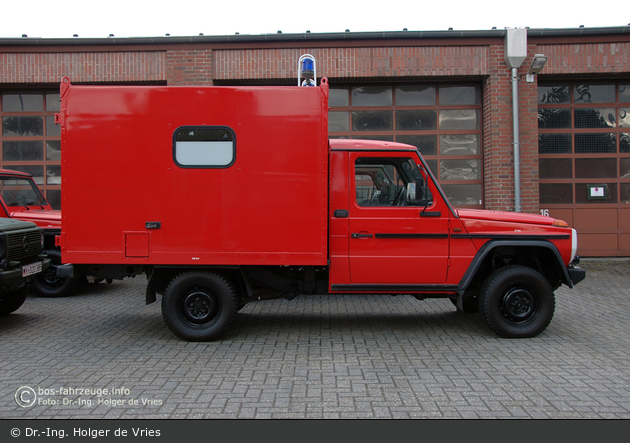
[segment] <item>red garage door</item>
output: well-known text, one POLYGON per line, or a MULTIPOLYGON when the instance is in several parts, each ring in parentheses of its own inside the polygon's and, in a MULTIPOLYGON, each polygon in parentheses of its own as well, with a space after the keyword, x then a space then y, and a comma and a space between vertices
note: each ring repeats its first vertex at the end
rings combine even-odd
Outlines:
POLYGON ((538 90, 540 208, 542 214, 564 219, 579 232, 579 254, 583 256, 630 256, 630 83, 559 82, 552 84, 540 84, 538 90))

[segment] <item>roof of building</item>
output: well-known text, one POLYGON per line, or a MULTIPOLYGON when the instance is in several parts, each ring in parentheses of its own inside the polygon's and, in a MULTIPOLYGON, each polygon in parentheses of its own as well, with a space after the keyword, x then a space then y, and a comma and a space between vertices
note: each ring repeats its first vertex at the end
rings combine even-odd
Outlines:
MULTIPOLYGON (((0 38, 0 46, 95 46, 141 45, 204 44, 263 43, 286 42, 302 42, 310 44, 317 42, 358 42, 368 40, 376 41, 381 40, 429 40, 436 39, 440 40, 457 39, 503 39, 507 33, 506 29, 478 30, 414 31, 364 32, 350 32, 318 33, 284 34, 279 31, 275 34, 241 34, 217 36, 204 35, 192 36, 127 37, 116 37, 112 35, 102 38, 51 38, 29 37, 25 35, 19 38, 0 38)), ((572 28, 559 28, 527 29, 528 38, 599 36, 630 36, 630 23, 629 26, 589 28, 584 27, 572 28)))

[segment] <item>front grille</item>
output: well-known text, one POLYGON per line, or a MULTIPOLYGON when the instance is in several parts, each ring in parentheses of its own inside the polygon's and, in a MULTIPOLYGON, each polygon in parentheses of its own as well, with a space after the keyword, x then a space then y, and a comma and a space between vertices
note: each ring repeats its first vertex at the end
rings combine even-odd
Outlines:
POLYGON ((41 253, 41 235, 39 229, 35 229, 31 231, 13 232, 7 233, 7 244, 8 248, 7 259, 8 261, 19 260, 23 260, 27 258, 34 257, 41 253))

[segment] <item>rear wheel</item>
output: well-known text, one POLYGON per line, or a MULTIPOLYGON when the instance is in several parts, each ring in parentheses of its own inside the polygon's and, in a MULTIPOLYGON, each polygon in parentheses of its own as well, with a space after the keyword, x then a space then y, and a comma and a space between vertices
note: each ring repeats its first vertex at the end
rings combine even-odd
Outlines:
POLYGON ((162 313, 165 321, 173 333, 183 339, 190 341, 209 341, 217 339, 228 330, 235 317, 238 308, 234 290, 227 280, 218 274, 204 271, 195 271, 180 274, 172 280, 165 290, 162 302, 162 313))
POLYGON ((479 310, 486 325, 493 331, 502 337, 517 338, 534 337, 546 329, 554 314, 555 304, 553 291, 549 283, 542 274, 531 268, 523 266, 508 266, 497 270, 488 277, 482 286, 479 298, 479 310))
POLYGON ((35 277, 30 287, 33 292, 38 295, 44 297, 58 297, 68 295, 74 286, 78 283, 78 279, 76 277, 66 278, 61 278, 57 276, 57 267, 62 264, 60 251, 56 250, 47 250, 43 252, 51 259, 51 264, 46 270, 35 277))
POLYGON ((25 286, 17 290, 0 296, 0 316, 7 315, 15 311, 20 308, 25 301, 27 297, 27 290, 25 286))

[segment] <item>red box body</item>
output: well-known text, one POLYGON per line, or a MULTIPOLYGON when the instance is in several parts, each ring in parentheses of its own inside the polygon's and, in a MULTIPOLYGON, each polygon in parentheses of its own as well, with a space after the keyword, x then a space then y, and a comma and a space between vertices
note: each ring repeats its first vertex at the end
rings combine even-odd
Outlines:
POLYGON ((64 263, 92 263, 195 265, 327 265, 327 195, 328 191, 327 84, 314 88, 284 87, 209 87, 75 86, 66 81, 62 85, 62 105, 58 120, 62 128, 62 232, 59 240, 64 263), (233 136, 234 156, 229 166, 179 166, 175 154, 174 132, 183 127, 229 128, 233 136))

